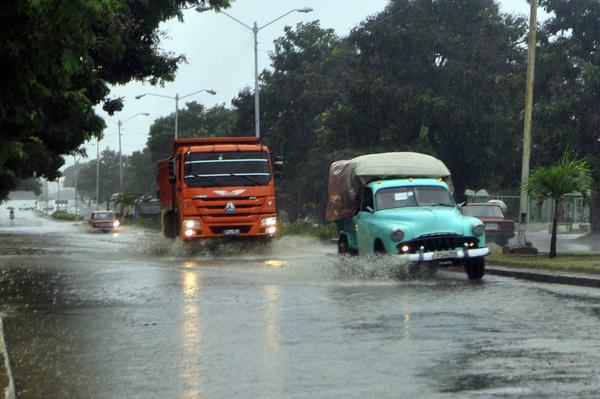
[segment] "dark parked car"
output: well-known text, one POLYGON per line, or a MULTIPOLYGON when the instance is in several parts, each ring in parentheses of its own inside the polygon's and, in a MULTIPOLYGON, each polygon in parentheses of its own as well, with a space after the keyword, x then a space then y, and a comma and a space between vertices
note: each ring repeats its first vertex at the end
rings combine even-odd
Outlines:
POLYGON ((462 211, 464 215, 472 216, 477 218, 484 222, 487 240, 489 242, 494 242, 499 245, 506 245, 511 238, 515 236, 515 231, 514 221, 505 218, 501 207, 496 203, 471 203, 463 206, 462 211))
POLYGON ((120 226, 120 223, 113 211, 93 211, 88 223, 95 230, 100 230, 105 232, 118 230, 120 226))

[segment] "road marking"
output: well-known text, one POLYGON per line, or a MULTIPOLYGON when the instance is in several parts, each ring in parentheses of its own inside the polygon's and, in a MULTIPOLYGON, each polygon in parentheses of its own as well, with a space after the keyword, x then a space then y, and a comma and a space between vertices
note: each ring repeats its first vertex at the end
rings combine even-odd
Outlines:
POLYGON ((6 399, 15 399, 15 390, 14 381, 10 364, 8 353, 4 336, 3 319, 3 315, 0 315, 0 353, 4 358, 4 365, 9 382, 7 387, 4 388, 5 396, 6 399))

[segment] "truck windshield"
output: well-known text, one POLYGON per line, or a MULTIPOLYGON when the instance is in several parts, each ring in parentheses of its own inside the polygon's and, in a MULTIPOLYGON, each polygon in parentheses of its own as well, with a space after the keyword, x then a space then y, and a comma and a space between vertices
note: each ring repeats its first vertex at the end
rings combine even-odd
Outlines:
POLYGON ((247 186, 264 185, 268 184, 271 179, 268 154, 263 151, 228 151, 226 152, 198 152, 188 153, 185 158, 184 165, 184 176, 187 185, 191 187, 239 186, 247 186))
POLYGON ((455 204, 449 192, 445 188, 436 186, 412 186, 408 187, 397 187, 378 190, 376 194, 376 206, 377 210, 406 207, 427 206, 441 206, 454 207, 455 204))

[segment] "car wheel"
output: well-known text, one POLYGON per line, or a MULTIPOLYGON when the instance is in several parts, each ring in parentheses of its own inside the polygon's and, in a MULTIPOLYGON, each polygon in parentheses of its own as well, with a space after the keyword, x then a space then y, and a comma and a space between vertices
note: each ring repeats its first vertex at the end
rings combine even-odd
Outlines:
POLYGON ((353 255, 353 251, 351 250, 349 246, 347 237, 345 234, 341 234, 338 239, 338 255, 345 256, 353 255))
POLYGON ((485 259, 482 257, 478 257, 476 258, 472 258, 467 260, 465 264, 465 271, 467 275, 470 280, 480 280, 484 276, 485 272, 485 259))
POLYGON ((379 240, 378 239, 375 243, 374 248, 374 253, 377 255, 384 255, 387 253, 385 247, 381 241, 379 240))

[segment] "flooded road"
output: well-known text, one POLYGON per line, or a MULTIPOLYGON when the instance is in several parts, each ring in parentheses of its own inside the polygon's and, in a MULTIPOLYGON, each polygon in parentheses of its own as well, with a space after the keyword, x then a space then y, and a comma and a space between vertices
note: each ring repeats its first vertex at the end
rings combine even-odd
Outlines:
POLYGON ((230 246, 189 255, 180 244, 141 230, 126 228, 118 235, 89 233, 83 225, 56 222, 22 211, 11 226, 3 203, 0 207, 0 292, 3 334, 17 398, 495 398, 590 398, 599 396, 600 376, 597 371, 600 360, 600 290, 550 285, 486 276, 482 282, 469 282, 464 274, 441 270, 437 273, 408 279, 402 266, 367 259, 340 262, 333 246, 297 237, 286 237, 258 250, 230 246))

